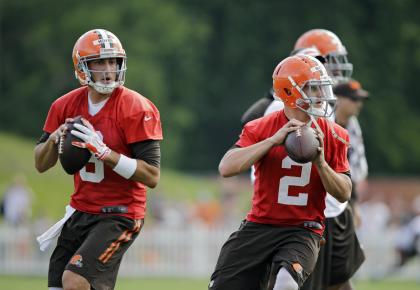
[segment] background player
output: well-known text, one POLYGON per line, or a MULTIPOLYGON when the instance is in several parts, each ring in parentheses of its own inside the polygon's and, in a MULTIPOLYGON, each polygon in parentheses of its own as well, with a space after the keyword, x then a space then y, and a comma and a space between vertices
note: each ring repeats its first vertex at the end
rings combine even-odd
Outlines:
MULTIPOLYGON (((354 221, 354 208, 346 203, 341 203, 327 193, 325 216, 326 216, 325 245, 321 250, 314 272, 302 288, 306 290, 328 289, 352 289, 350 279, 364 261, 365 257, 356 235, 354 221)), ((347 88, 352 85, 359 86, 352 92, 356 98, 363 99, 368 93, 361 89, 358 83, 350 80, 353 67, 347 60, 347 51, 339 38, 333 32, 323 29, 312 29, 301 35, 296 42, 294 49, 299 50, 312 47, 317 49, 325 61, 325 66, 329 74, 335 82, 334 93, 338 95, 342 92, 348 93, 347 88)), ((364 146, 359 123, 356 117, 360 109, 359 105, 348 102, 340 96, 337 101, 336 114, 331 119, 347 129, 349 133, 350 145, 348 155, 351 171, 352 182, 359 182, 365 179, 367 175, 367 164, 364 152, 364 146), (336 119, 339 114, 340 121, 336 119)), ((355 185, 353 183, 352 200, 355 200, 355 185)))
POLYGON ((75 146, 87 148, 92 152, 92 157, 87 165, 74 175, 74 191, 72 195, 65 222, 50 261, 48 279, 49 289, 113 289, 122 257, 137 236, 143 224, 146 202, 146 186, 155 187, 160 177, 160 146, 159 142, 162 138, 161 124, 158 110, 151 101, 137 93, 124 87, 126 68, 126 54, 118 38, 110 32, 102 29, 94 29, 83 34, 77 41, 73 50, 73 59, 76 76, 83 87, 74 90, 57 99, 51 106, 44 127, 44 132, 35 149, 35 166, 39 172, 44 172, 55 165, 58 157, 57 144, 61 135, 70 133, 81 138, 82 142, 75 143, 75 146), (65 121, 79 115, 83 117, 83 125, 79 125, 77 129, 67 133, 65 121))

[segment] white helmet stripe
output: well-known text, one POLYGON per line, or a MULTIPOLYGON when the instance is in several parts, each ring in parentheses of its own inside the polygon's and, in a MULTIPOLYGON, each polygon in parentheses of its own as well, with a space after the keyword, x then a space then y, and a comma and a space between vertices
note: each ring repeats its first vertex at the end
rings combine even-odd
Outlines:
POLYGON ((105 48, 111 48, 110 42, 111 38, 109 38, 105 30, 101 29, 97 29, 97 31, 99 34, 99 38, 102 39, 101 44, 102 47, 105 48))

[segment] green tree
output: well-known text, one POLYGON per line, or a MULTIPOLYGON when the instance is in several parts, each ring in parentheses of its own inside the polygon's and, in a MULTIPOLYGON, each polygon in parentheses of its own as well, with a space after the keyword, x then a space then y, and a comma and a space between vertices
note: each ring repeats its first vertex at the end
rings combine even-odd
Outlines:
POLYGON ((348 48, 350 61, 354 63, 354 75, 371 94, 371 98, 361 116, 371 174, 418 174, 420 170, 420 107, 418 100, 420 89, 416 82, 420 69, 420 22, 417 14, 420 9, 420 2, 413 0, 355 0, 327 0, 315 5, 313 1, 243 1, 152 0, 111 2, 95 1, 56 1, 48 0, 28 1, 0 1, 1 25, 1 86, 0 129, 38 138, 51 101, 79 85, 73 78, 71 50, 79 34, 99 26, 114 32, 122 41, 128 54, 127 86, 137 90, 156 103, 161 112, 164 127, 163 166, 187 170, 215 170, 222 155, 235 141, 241 130, 239 120, 245 109, 271 87, 271 74, 276 64, 290 53, 298 36, 311 28, 325 28, 334 31, 348 48))

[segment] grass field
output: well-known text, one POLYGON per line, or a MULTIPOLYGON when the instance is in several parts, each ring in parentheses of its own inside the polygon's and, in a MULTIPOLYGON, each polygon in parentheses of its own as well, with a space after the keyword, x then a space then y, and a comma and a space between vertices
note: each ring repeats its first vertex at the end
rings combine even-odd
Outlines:
MULTIPOLYGON (((194 290, 207 289, 208 280, 188 279, 173 279, 169 278, 143 279, 134 279, 122 278, 118 280, 115 290, 165 290, 169 289, 174 290, 194 290)), ((4 276, 0 276, 0 290, 46 290, 46 279, 37 277, 4 276)), ((355 285, 357 290, 420 290, 420 284, 413 281, 398 281, 388 280, 386 281, 374 281, 376 282, 358 281, 355 285)))

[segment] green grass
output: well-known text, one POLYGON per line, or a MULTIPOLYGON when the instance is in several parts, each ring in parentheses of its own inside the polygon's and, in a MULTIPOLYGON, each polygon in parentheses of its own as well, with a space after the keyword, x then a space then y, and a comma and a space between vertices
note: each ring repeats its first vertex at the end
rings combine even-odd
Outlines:
MULTIPOLYGON (((0 168, 0 198, 16 174, 22 174, 26 177, 28 184, 34 192, 33 205, 33 212, 35 217, 44 216, 54 219, 61 217, 64 213, 64 207, 68 203, 70 196, 73 191, 73 178, 65 173, 59 164, 42 174, 38 173, 34 167, 34 157, 33 151, 36 140, 22 138, 11 134, 0 133, 0 168)), ((154 189, 149 191, 149 195, 156 192, 168 199, 177 200, 182 200, 186 202, 192 202, 197 199, 201 192, 205 191, 209 195, 215 197, 220 191, 220 183, 213 177, 207 177, 185 174, 163 168, 161 171, 161 179, 159 185, 154 189)))
MULTIPOLYGON (((119 278, 115 290, 140 290, 144 289, 163 290, 169 289, 174 290, 192 290, 207 289, 208 280, 204 279, 184 279, 162 278, 135 278, 119 278)), ((0 276, 0 290, 25 290, 29 289, 34 290, 46 290, 46 278, 36 277, 8 276, 0 276)), ((420 284, 413 281, 398 281, 388 280, 386 281, 377 281, 373 282, 365 281, 358 281, 355 285, 357 290, 420 290, 420 284)))
MULTIPOLYGON (((188 290, 207 289, 208 280, 188 279, 156 278, 154 279, 147 278, 143 279, 133 279, 126 278, 122 279, 118 279, 115 290, 143 290, 141 289, 150 290, 164 290, 168 289, 175 290, 188 290)), ((43 290, 47 289, 47 278, 33 277, 9 276, 0 276, 0 290, 43 290)))

